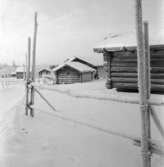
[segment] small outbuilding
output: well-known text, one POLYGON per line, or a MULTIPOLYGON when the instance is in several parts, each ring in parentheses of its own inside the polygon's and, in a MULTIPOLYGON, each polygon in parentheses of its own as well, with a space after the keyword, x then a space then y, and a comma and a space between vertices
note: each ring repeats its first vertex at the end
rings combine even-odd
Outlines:
MULTIPOLYGON (((135 46, 128 46, 124 47, 120 46, 121 47, 98 47, 93 50, 98 53, 102 53, 104 58, 105 64, 105 68, 107 72, 107 76, 106 87, 110 89, 115 88, 119 91, 124 91, 129 92, 134 91, 138 91, 138 86, 137 81, 138 83, 137 76, 137 50, 135 46)), ((164 45, 152 45, 150 46, 151 70, 151 92, 154 93, 163 94, 164 92, 164 45)))
POLYGON ((51 75, 51 70, 46 68, 44 68, 40 70, 39 73, 39 78, 41 78, 51 75))
POLYGON ((95 69, 90 67, 87 65, 83 64, 79 62, 73 61, 66 61, 64 64, 60 65, 57 67, 53 69, 54 74, 55 72, 56 78, 56 83, 59 84, 68 84, 80 82, 85 82, 93 80, 95 75, 96 70, 95 69))
POLYGON ((16 68, 16 78, 19 79, 24 79, 25 77, 26 71, 25 73, 25 68, 26 67, 20 66, 16 68))

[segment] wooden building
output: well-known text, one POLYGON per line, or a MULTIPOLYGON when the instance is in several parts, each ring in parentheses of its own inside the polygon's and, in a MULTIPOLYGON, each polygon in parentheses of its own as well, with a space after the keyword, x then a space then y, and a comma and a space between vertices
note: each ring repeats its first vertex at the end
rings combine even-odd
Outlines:
POLYGON ((103 63, 103 59, 98 59, 96 58, 92 59, 92 63, 85 59, 86 58, 77 57, 73 57, 71 58, 66 60, 65 63, 68 62, 78 62, 85 65, 90 67, 96 70, 94 78, 96 79, 97 77, 97 79, 100 78, 105 78, 106 74, 105 70, 104 69, 103 63))
POLYGON ((44 69, 40 69, 39 72, 39 78, 41 78, 51 75, 51 70, 46 68, 42 68, 44 69))
MULTIPOLYGON (((138 91, 137 80, 137 54, 136 47, 130 46, 128 47, 113 47, 95 48, 94 51, 98 53, 103 53, 105 63, 104 65, 106 69, 107 73, 107 80, 106 84, 107 88, 112 89, 110 88, 115 88, 119 91, 128 91, 126 92, 133 91, 138 91)), ((151 91, 152 93, 156 93, 163 94, 164 92, 164 45, 153 45, 151 46, 150 47, 151 67, 151 91)))
POLYGON ((24 79, 25 77, 26 71, 25 73, 25 68, 26 67, 20 66, 16 68, 16 78, 19 79, 24 79))
POLYGON ((90 81, 94 79, 94 77, 96 70, 84 64, 78 62, 74 62, 68 61, 61 65, 60 65, 54 69, 53 70, 56 76, 56 83, 59 84, 67 84, 79 82, 85 82, 90 81))
POLYGON ((68 62, 78 62, 85 65, 90 67, 96 70, 97 68, 95 64, 94 66, 94 64, 89 62, 88 60, 84 60, 84 58, 77 57, 73 57, 71 58, 66 60, 65 63, 68 62))

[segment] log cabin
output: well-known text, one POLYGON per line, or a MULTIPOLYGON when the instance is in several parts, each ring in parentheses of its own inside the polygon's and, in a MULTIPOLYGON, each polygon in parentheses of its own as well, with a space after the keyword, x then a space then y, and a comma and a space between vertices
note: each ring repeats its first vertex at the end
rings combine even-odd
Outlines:
POLYGON ((51 70, 47 68, 41 68, 43 69, 39 70, 39 78, 42 78, 50 75, 51 74, 51 70))
MULTIPOLYGON (((119 91, 132 92, 137 92, 138 90, 138 86, 137 81, 138 83, 137 74, 137 50, 135 46, 127 46, 125 47, 100 47, 94 48, 94 51, 98 53, 102 53, 104 58, 104 65, 107 72, 107 76, 106 87, 109 89, 115 88, 119 91)), ((150 48, 150 55, 151 61, 150 59, 151 67, 151 91, 152 93, 163 94, 164 92, 164 45, 151 45, 150 48)))
POLYGON ((85 82, 93 80, 95 75, 96 70, 95 69, 88 66, 79 62, 75 62, 67 61, 66 62, 61 65, 60 65, 54 69, 53 70, 54 73, 56 77, 56 83, 59 84, 68 84, 80 82, 85 82))

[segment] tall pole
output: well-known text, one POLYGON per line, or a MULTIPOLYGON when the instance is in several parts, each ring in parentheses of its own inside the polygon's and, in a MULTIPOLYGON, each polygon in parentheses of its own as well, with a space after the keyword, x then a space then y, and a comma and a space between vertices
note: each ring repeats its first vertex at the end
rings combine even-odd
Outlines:
MULTIPOLYGON (((150 98, 151 94, 151 76, 150 65, 151 67, 150 62, 150 53, 149 38, 149 25, 147 21, 145 21, 144 24, 144 37, 145 53, 145 71, 144 69, 145 73, 145 83, 146 87, 145 92, 146 90, 145 94, 146 92, 147 105, 149 105, 148 102, 150 98)), ((148 128, 147 132, 148 131, 147 135, 149 135, 146 137, 150 138, 151 137, 150 120, 151 113, 150 106, 149 107, 149 108, 147 112, 148 128)))
POLYGON ((146 84, 145 79, 146 81, 145 70, 145 65, 146 67, 145 58, 145 48, 143 32, 143 28, 142 13, 142 0, 135 0, 136 4, 136 26, 137 44, 137 50, 138 68, 138 86, 140 97, 140 107, 141 113, 142 131, 141 143, 142 155, 143 167, 151 167, 151 156, 149 150, 150 150, 149 146, 148 133, 148 127, 149 125, 148 120, 147 113, 149 109, 147 102, 146 88, 146 84))
POLYGON ((150 53, 149 38, 149 25, 147 21, 145 21, 144 24, 144 37, 145 53, 145 65, 146 63, 145 68, 146 84, 146 90, 145 88, 146 94, 146 98, 149 99, 151 94, 151 78, 150 65, 151 67, 150 62, 150 53))
POLYGON ((31 57, 30 59, 31 55, 31 39, 29 36, 28 41, 28 52, 26 62, 26 106, 25 110, 26 110, 25 114, 28 115, 29 103, 29 91, 30 77, 30 61, 31 57))
MULTIPOLYGON (((32 59, 32 82, 35 82, 36 68, 36 47, 37 33, 37 29, 38 25, 37 20, 37 12, 35 12, 34 21, 34 31, 33 40, 33 44, 32 59)), ((33 85, 31 88, 31 105, 34 105, 34 92, 35 94, 34 90, 35 92, 33 85)), ((31 108, 31 112, 30 113, 33 118, 34 115, 34 110, 35 109, 31 108)))

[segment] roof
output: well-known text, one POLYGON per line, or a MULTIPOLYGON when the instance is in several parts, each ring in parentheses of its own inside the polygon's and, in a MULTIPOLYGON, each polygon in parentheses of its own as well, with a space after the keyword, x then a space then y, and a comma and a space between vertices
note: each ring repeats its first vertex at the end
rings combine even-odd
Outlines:
MULTIPOLYGON (((99 53, 104 53, 105 51, 108 52, 125 51, 132 51, 136 50, 136 46, 125 46, 115 47, 106 46, 102 47, 94 48, 94 52, 99 53)), ((164 45, 152 45, 151 44, 150 49, 159 49, 164 50, 164 45)))
POLYGON ((74 56, 74 57, 69 58, 64 61, 65 62, 72 61, 72 62, 76 60, 76 59, 82 61, 80 62, 85 62, 89 64, 90 64, 91 68, 93 66, 94 69, 97 65, 98 66, 103 65, 103 58, 98 57, 100 56, 94 57, 96 56, 92 57, 88 58, 90 57, 85 58, 87 57, 81 57, 77 56, 79 57, 74 56))
POLYGON ((64 63, 63 64, 58 66, 59 67, 54 68, 53 71, 55 72, 66 66, 72 67, 74 69, 80 72, 92 72, 96 71, 96 70, 88 66, 78 62, 72 62, 68 61, 64 63))
MULTIPOLYGON (((134 33, 130 33, 128 34, 118 34, 107 37, 106 38, 103 42, 93 49, 95 53, 103 53, 105 51, 113 52, 114 51, 120 51, 129 50, 131 51, 136 50, 137 43, 136 40, 136 34, 134 33)), ((160 48, 164 49, 164 41, 160 40, 157 36, 156 40, 155 38, 150 38, 150 42, 151 48, 160 48)))
POLYGON ((52 71, 48 68, 43 68, 39 70, 39 72, 44 71, 44 70, 50 72, 52 71))

